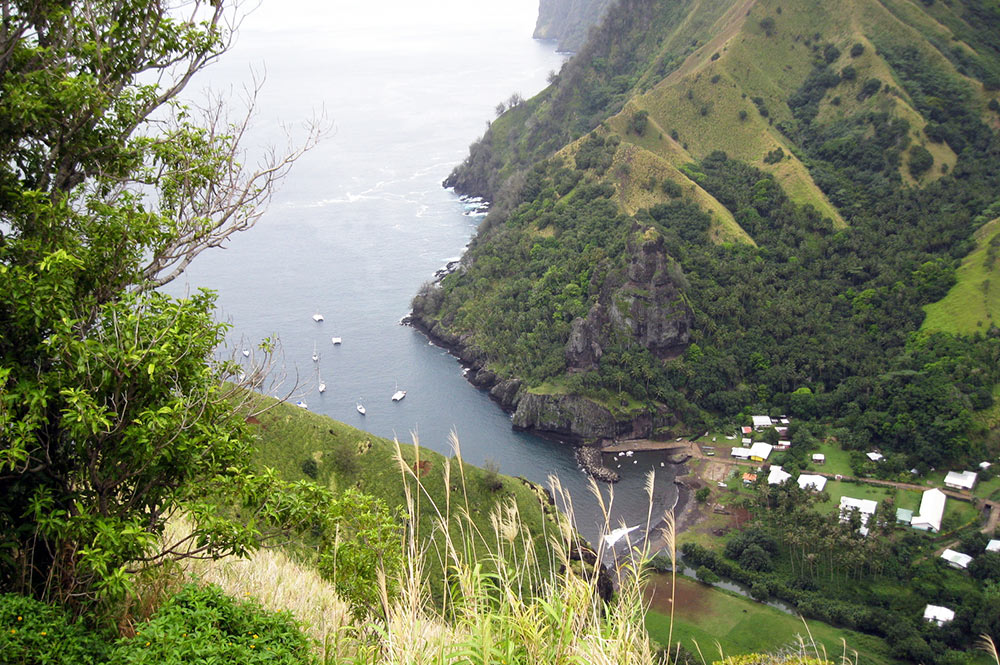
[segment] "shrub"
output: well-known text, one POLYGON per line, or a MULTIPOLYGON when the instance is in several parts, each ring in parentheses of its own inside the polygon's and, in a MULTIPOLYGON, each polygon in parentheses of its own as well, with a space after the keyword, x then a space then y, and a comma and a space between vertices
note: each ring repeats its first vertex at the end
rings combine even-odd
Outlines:
POLYGON ((930 169, 934 162, 933 156, 927 149, 919 145, 914 145, 909 152, 909 170, 912 176, 917 178, 930 169))
POLYGON ((841 70, 841 78, 846 81, 852 81, 856 79, 857 75, 856 69, 852 66, 848 65, 841 70))
POLYGON ((840 51, 833 44, 829 44, 824 47, 824 59, 828 64, 833 62, 840 57, 840 51))
POLYGON ((314 480, 318 477, 318 464, 313 458, 307 458, 301 462, 301 469, 303 474, 314 480))
POLYGON ((110 642, 107 637, 84 626, 82 622, 73 620, 67 612, 58 606, 46 604, 31 598, 15 594, 0 595, 0 657, 5 662, 14 662, 24 665, 39 665, 51 663, 62 665, 82 665, 105 661, 110 642))
POLYGON ((864 45, 860 43, 855 43, 851 48, 850 53, 851 57, 857 57, 862 55, 865 49, 864 45))
POLYGON ((719 581, 720 577, 705 565, 701 565, 695 571, 699 581, 709 585, 719 581))
POLYGON ((761 28, 768 37, 770 37, 774 35, 776 31, 776 25, 775 20, 771 17, 766 17, 761 20, 759 24, 761 28))
POLYGON ((238 663, 242 664, 273 663, 291 665, 315 663, 311 641, 302 631, 289 612, 269 612, 254 601, 237 601, 215 586, 201 587, 189 585, 170 598, 150 622, 140 627, 135 636, 117 642, 107 665, 186 665, 190 663, 238 663))
POLYGON ((698 503, 704 503, 708 500, 710 493, 710 488, 706 487, 701 487, 695 494, 695 498, 698 503))

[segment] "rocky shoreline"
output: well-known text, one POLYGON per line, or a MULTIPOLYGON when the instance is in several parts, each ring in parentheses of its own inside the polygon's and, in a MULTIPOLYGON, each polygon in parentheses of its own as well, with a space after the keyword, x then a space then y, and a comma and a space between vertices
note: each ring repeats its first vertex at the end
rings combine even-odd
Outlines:
POLYGON ((506 412, 511 415, 513 429, 527 431, 560 444, 574 446, 579 464, 595 479, 606 482, 618 482, 619 474, 606 466, 602 458, 604 443, 653 438, 654 431, 669 421, 646 412, 632 418, 620 420, 604 406, 584 397, 573 395, 544 395, 527 392, 518 378, 502 379, 486 367, 481 353, 464 339, 444 329, 438 322, 425 319, 412 313, 401 320, 401 324, 411 326, 427 336, 430 341, 448 351, 464 366, 466 379, 476 387, 487 391, 492 399, 506 412))

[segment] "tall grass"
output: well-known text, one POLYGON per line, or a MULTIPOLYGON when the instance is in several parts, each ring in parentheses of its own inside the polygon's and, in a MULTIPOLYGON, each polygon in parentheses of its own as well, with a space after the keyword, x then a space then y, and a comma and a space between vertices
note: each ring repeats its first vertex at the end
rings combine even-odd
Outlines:
MULTIPOLYGON (((236 597, 253 596, 273 610, 291 610, 316 640, 322 663, 482 663, 513 664, 522 663, 643 665, 664 662, 644 630, 643 561, 649 553, 646 538, 612 568, 610 577, 617 590, 609 601, 603 600, 599 592, 609 579, 598 563, 605 555, 602 543, 595 552, 586 547, 573 528, 571 499, 555 478, 551 479, 552 492, 568 509, 566 516, 547 521, 542 536, 531 534, 514 499, 503 499, 490 511, 489 528, 484 531, 474 522, 458 440, 452 437, 456 455, 441 468, 448 491, 442 506, 434 502, 411 461, 405 461, 397 441, 395 457, 403 482, 408 521, 403 537, 404 565, 396 580, 397 594, 383 572, 379 576, 380 604, 362 618, 353 617, 350 608, 316 572, 279 550, 261 551, 248 560, 192 561, 185 572, 206 583, 216 583, 236 597), (431 537, 422 536, 421 516, 432 515, 431 537), (443 571, 439 586, 430 584, 427 570, 443 571), (431 587, 444 588, 443 598, 432 598, 431 587)), ((672 515, 665 515, 665 538, 672 562, 675 558, 672 515)), ((609 515, 613 496, 605 500, 594 483, 591 487, 609 515)), ((646 511, 647 531, 660 517, 646 511)))

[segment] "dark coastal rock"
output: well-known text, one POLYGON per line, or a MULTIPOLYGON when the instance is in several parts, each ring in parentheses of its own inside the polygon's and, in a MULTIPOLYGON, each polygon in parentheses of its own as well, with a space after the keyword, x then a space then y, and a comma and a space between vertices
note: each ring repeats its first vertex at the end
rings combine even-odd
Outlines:
POLYGON ((490 389, 490 396, 499 403, 501 407, 508 411, 513 411, 517 404, 522 385, 520 380, 514 379, 510 379, 499 382, 490 389))
POLYGON ((488 369, 483 368, 474 373, 470 372, 468 376, 471 383, 477 387, 487 389, 493 386, 497 383, 497 377, 495 373, 488 369))
POLYGON ((518 429, 529 429, 547 433, 570 436, 575 439, 596 438, 614 438, 617 428, 615 418, 608 409, 586 398, 572 395, 543 395, 527 393, 519 401, 513 417, 513 426, 518 429))
POLYGON ((617 483, 620 479, 620 474, 616 471, 604 465, 603 456, 600 448, 595 446, 582 446, 576 450, 576 457, 578 462, 588 474, 597 480, 610 483, 617 483))

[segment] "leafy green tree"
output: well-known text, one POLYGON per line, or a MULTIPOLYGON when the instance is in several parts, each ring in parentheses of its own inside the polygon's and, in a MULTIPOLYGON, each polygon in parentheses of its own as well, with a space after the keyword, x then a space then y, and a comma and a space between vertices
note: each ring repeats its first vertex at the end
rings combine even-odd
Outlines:
POLYGON ((200 252, 251 226, 263 211, 274 186, 298 155, 316 139, 321 128, 312 126, 302 148, 265 159, 256 171, 244 167, 240 143, 247 121, 231 122, 221 101, 200 112, 180 103, 178 96, 195 74, 226 50, 235 16, 229 2, 195 0, 180 7, 166 0, 125 0, 115 3, 43 0, 6 0, 0 38, 0 589, 77 602, 126 591, 130 573, 185 556, 213 557, 248 552, 271 534, 316 521, 316 501, 329 502, 330 494, 308 484, 284 485, 271 474, 254 475, 247 467, 249 444, 238 409, 247 392, 224 381, 237 372, 236 364, 213 359, 226 327, 213 321, 213 296, 207 291, 176 299, 154 290, 176 278, 200 252), (168 519, 186 513, 194 530, 177 542, 161 541, 168 519), (219 510, 224 497, 232 508, 219 510))

